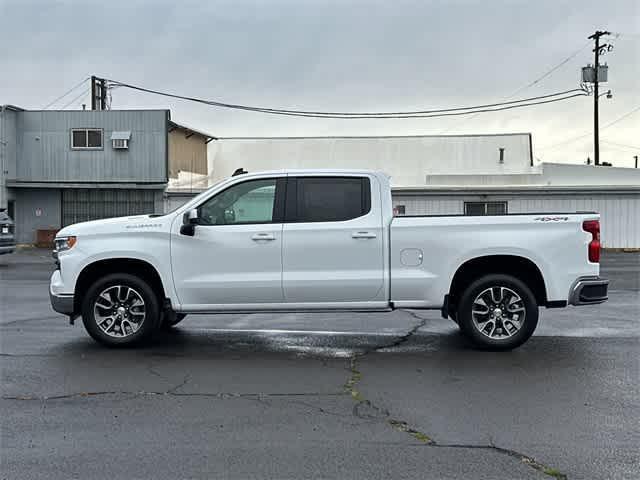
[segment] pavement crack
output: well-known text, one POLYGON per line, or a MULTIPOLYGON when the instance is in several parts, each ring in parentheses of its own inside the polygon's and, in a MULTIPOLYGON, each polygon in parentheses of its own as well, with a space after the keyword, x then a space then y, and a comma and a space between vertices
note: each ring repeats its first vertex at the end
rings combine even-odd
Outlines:
POLYGON ((175 394, 176 391, 183 387, 188 383, 191 378, 191 374, 186 374, 182 381, 182 382, 171 388, 166 391, 166 394, 175 394))
POLYGON ((556 469, 544 464, 525 454, 514 450, 494 445, 492 440, 490 445, 458 444, 450 444, 440 443, 425 433, 411 426, 405 421, 393 418, 388 410, 376 405, 364 396, 358 388, 363 376, 358 364, 359 359, 369 353, 400 346, 406 342, 421 328, 426 324, 428 320, 410 311, 402 310, 420 321, 404 335, 400 336, 394 341, 386 345, 379 346, 361 353, 356 353, 350 357, 349 369, 349 376, 343 387, 344 391, 356 402, 353 409, 353 415, 359 418, 372 419, 381 419, 392 428, 400 432, 406 433, 427 447, 444 448, 479 449, 492 451, 515 458, 524 464, 550 477, 560 480, 566 480, 567 476, 556 469))
POLYGON ((0 397, 3 400, 36 401, 43 401, 60 400, 78 398, 86 398, 113 395, 152 396, 196 397, 200 397, 226 399, 240 398, 264 400, 270 398, 303 397, 344 396, 344 392, 334 392, 330 393, 312 392, 272 393, 245 393, 223 392, 193 392, 183 393, 174 391, 189 382, 187 377, 182 383, 165 391, 132 391, 120 390, 76 392, 65 394, 48 396, 22 395, 4 396, 0 397))
POLYGON ((492 444, 487 445, 477 444, 446 444, 433 442, 430 446, 440 448, 475 449, 496 451, 496 452, 516 458, 526 465, 545 474, 558 480, 567 480, 567 475, 560 472, 556 469, 539 462, 532 457, 514 450, 497 446, 492 444))
POLYGON ((422 317, 411 311, 403 309, 399 309, 405 313, 420 321, 410 329, 407 333, 396 338, 396 340, 390 343, 374 348, 373 351, 376 351, 384 349, 394 348, 399 346, 407 342, 411 337, 415 335, 420 328, 424 327, 428 319, 422 317))

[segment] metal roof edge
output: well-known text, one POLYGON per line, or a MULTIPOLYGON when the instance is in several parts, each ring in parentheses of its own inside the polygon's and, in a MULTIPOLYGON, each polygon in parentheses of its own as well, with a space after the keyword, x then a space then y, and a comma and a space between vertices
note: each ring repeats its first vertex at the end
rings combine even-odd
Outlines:
POLYGON ((63 181, 15 181, 7 180, 6 187, 13 188, 50 188, 54 189, 73 188, 96 189, 102 188, 109 189, 129 189, 133 188, 144 189, 165 189, 167 182, 78 182, 71 181, 67 182, 63 181))
POLYGON ((446 195, 497 194, 507 194, 511 193, 518 194, 552 194, 573 193, 596 194, 620 194, 624 193, 631 194, 640 194, 640 185, 611 185, 607 186, 599 185, 569 186, 529 185, 512 185, 510 186, 425 186, 392 187, 392 192, 410 195, 446 195))
POLYGON ((210 134, 197 129, 195 129, 184 124, 182 124, 173 120, 169 120, 169 124, 174 126, 175 127, 180 129, 189 131, 200 135, 204 137, 208 140, 217 140, 220 138, 210 134))
POLYGON ((328 135, 326 136, 257 136, 253 137, 249 136, 240 136, 236 137, 230 136, 223 136, 217 137, 217 140, 263 140, 294 139, 298 140, 305 139, 384 139, 407 138, 462 138, 485 137, 518 136, 530 136, 531 132, 511 132, 509 133, 475 134, 427 135, 387 135, 337 136, 328 135))

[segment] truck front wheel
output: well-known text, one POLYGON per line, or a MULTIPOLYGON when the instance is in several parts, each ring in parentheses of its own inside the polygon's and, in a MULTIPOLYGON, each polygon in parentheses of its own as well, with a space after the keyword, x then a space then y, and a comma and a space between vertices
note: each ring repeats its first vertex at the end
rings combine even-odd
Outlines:
POLYGON ((110 347, 127 346, 141 343, 150 338, 157 329, 160 321, 160 312, 158 299, 154 291, 147 282, 136 276, 123 273, 114 273, 99 279, 90 286, 84 298, 82 305, 82 316, 84 325, 89 334, 97 341, 110 347))
POLYGON ((533 333, 538 323, 538 306, 535 297, 531 291, 521 280, 509 275, 491 274, 482 277, 472 283, 462 294, 457 312, 457 321, 463 334, 479 347, 494 350, 509 350, 517 347, 524 343, 533 333))

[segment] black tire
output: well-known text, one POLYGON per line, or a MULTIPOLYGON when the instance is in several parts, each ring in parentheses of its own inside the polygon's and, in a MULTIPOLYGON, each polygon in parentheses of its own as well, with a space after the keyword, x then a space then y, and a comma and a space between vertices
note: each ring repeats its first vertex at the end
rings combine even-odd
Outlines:
POLYGON ((90 286, 83 300, 81 311, 84 326, 91 337, 101 344, 111 347, 123 347, 139 345, 149 340, 156 331, 160 323, 160 312, 158 296, 147 282, 136 276, 124 273, 113 273, 99 279, 90 286), (119 286, 118 285, 131 288, 144 300, 144 317, 138 329, 129 335, 121 337, 111 336, 100 328, 94 313, 94 306, 100 294, 111 287, 119 286))
POLYGON ((172 310, 164 310, 162 317, 162 329, 169 329, 181 322, 187 315, 183 313, 178 313, 172 310))
MULTIPOLYGON (((529 339, 535 330, 538 320, 538 304, 530 288, 520 280, 510 275, 496 274, 491 274, 482 277, 470 284, 462 294, 457 311, 457 320, 462 333, 477 347, 490 350, 511 350, 521 345, 529 339), (484 334, 474 321, 472 310, 474 302, 479 295, 489 289, 503 287, 510 290, 520 297, 520 301, 514 301, 510 308, 519 308, 524 310, 524 320, 519 322, 521 328, 510 335, 497 338, 488 336, 492 327, 490 323, 486 325, 484 334)), ((514 329, 516 324, 506 316, 506 320, 493 321, 499 333, 514 329)), ((496 290, 496 296, 501 295, 507 296, 511 294, 505 289, 503 294, 496 290)), ((509 297, 502 305, 509 303, 514 297, 509 297)), ((489 311, 496 305, 487 305, 487 310, 489 311)), ((483 320, 490 317, 481 315, 479 318, 483 320)), ((491 290, 485 295, 492 295, 491 290)), ((521 312, 516 315, 521 318, 521 312)), ((483 322, 478 322, 481 327, 483 322)), ((501 315, 503 309, 499 309, 501 315)))

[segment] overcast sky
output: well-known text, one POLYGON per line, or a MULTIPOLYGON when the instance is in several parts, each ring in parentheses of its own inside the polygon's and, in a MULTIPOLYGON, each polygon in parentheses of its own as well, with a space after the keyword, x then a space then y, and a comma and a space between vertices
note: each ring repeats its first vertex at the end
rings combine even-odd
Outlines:
MULTIPOLYGON (((270 107, 355 111, 421 109, 472 105, 503 100, 584 46, 577 56, 544 80, 520 93, 517 97, 538 95, 578 87, 581 67, 594 59, 586 37, 598 28, 611 31, 614 50, 603 58, 608 64, 613 99, 601 98, 600 121, 603 127, 640 105, 640 4, 637 0, 415 1, 322 1, 318 0, 212 1, 72 1, 0 0, 0 102, 38 110, 91 74, 191 96, 270 107)), ((122 89, 113 90, 113 108, 170 108, 173 119, 220 136, 381 135, 533 132, 535 157, 546 162, 583 162, 592 152, 592 97, 583 97, 549 105, 467 117, 399 120, 338 120, 282 117, 218 109, 122 89), (583 139, 554 146, 558 143, 585 134, 583 139)), ((631 166, 640 146, 640 110, 609 128, 602 128, 601 158, 618 166, 631 166)), ((81 87, 52 107, 62 107, 83 91, 81 87)), ((78 108, 89 101, 87 94, 66 108, 78 108)))

